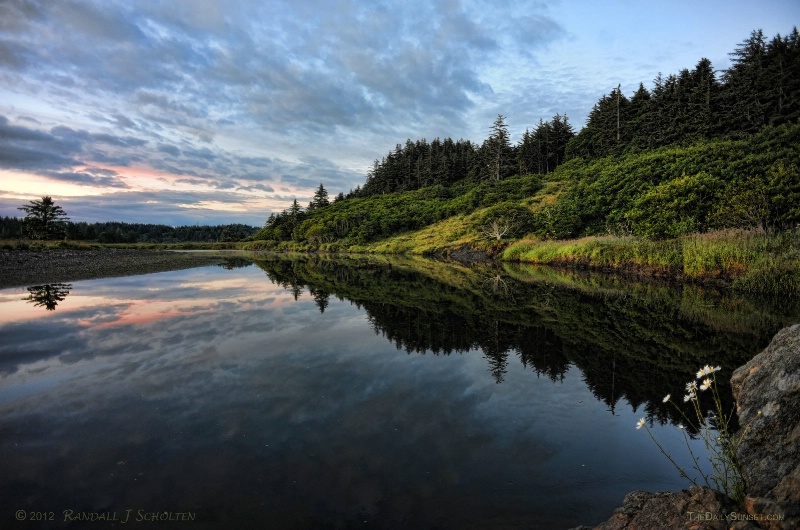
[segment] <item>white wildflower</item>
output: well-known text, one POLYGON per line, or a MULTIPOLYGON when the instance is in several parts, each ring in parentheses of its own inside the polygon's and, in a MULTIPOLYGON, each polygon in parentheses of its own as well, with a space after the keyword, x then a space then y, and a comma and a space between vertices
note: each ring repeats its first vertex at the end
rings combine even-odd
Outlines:
POLYGON ((669 401, 671 397, 671 394, 668 394, 663 398, 662 402, 665 403, 669 401))
POLYGON ((636 426, 637 429, 640 429, 643 425, 644 427, 645 422, 645 418, 644 417, 640 419, 636 426))
POLYGON ((699 388, 704 391, 710 387, 712 383, 712 381, 710 378, 706 378, 700 386, 699 388))
POLYGON ((709 365, 705 365, 704 367, 697 372, 696 377, 698 379, 702 378, 703 376, 711 374, 713 370, 709 365))

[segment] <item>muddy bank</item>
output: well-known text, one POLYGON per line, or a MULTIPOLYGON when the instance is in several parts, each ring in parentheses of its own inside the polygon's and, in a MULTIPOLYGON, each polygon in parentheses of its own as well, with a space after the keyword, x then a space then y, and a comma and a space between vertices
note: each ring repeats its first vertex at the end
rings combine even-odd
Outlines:
POLYGON ((225 263, 225 258, 219 255, 152 250, 114 249, 93 249, 87 250, 55 249, 40 251, 25 251, 17 250, 0 252, 0 288, 37 285, 109 277, 151 273, 225 263))

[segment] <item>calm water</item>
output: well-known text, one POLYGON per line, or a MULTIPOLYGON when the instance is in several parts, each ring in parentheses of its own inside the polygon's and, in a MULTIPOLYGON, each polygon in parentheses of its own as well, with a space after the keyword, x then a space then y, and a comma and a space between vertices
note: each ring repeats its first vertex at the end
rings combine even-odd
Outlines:
POLYGON ((652 430, 681 463, 689 467, 673 412, 660 399, 668 392, 679 394, 696 369, 706 363, 722 364, 727 375, 765 345, 772 333, 796 317, 797 307, 750 301, 689 288, 679 290, 539 272, 517 267, 468 269, 431 263, 336 261, 304 257, 288 261, 231 261, 231 265, 0 292, 0 527, 14 526, 18 510, 24 511, 19 528, 104 527, 148 524, 154 512, 192 520, 163 523, 171 528, 564 528, 606 520, 630 490, 679 490, 687 485, 635 423, 646 413, 657 417, 652 430), (115 523, 64 521, 82 514, 118 519, 115 523), (29 521, 42 511, 48 521, 29 521))

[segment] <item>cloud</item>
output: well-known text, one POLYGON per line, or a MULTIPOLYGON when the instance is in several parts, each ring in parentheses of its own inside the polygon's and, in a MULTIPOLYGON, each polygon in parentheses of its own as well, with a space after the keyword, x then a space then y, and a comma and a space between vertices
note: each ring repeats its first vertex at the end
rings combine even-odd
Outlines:
POLYGON ((180 156, 181 152, 178 148, 173 145, 162 144, 158 146, 158 151, 168 154, 174 157, 180 156))
POLYGON ((64 134, 68 129, 64 128, 57 128, 49 133, 16 125, 12 125, 6 116, 0 116, 0 168, 9 169, 57 169, 67 167, 81 162, 76 158, 80 152, 80 142, 76 139, 64 134))
MULTIPOLYGON (((525 51, 558 37, 561 27, 545 14, 528 16, 512 25, 505 9, 454 1, 418 5, 391 1, 367 4, 345 3, 334 9, 321 0, 298 3, 233 2, 221 16, 219 5, 204 3, 187 9, 179 4, 134 6, 119 2, 64 2, 44 6, 45 15, 26 25, 19 24, 12 43, 24 47, 36 31, 69 26, 73 31, 52 33, 52 39, 27 49, 39 71, 30 75, 52 79, 62 73, 74 79, 78 90, 124 96, 148 122, 187 128, 206 141, 214 137, 211 122, 226 124, 244 121, 271 132, 279 130, 293 134, 328 134, 340 128, 357 127, 379 130, 404 119, 416 123, 439 115, 459 124, 463 112, 473 107, 475 96, 492 94, 492 86, 482 78, 482 67, 495 60, 500 50, 500 36, 512 30, 525 37, 525 51)), ((125 127, 134 123, 126 116, 125 127)))
POLYGON ((147 145, 148 141, 130 136, 120 137, 107 134, 93 134, 90 138, 96 142, 121 147, 139 147, 147 145))
POLYGON ((48 170, 41 173, 54 180, 70 182, 74 184, 116 188, 127 188, 129 187, 120 177, 116 172, 97 168, 88 168, 84 170, 74 171, 52 171, 48 170))
POLYGON ((93 135, 85 131, 77 131, 65 126, 57 126, 47 132, 11 124, 6 116, 0 116, 0 169, 33 171, 59 181, 68 181, 76 184, 127 188, 116 172, 88 165, 83 159, 85 144, 99 143, 125 147, 132 146, 138 147, 147 143, 143 141, 128 137, 119 138, 108 135, 93 135), (80 166, 87 166, 82 169, 75 169, 80 166))
POLYGON ((270 193, 274 192, 276 190, 272 187, 267 185, 259 184, 255 184, 248 186, 240 186, 236 191, 252 191, 257 190, 270 193))
MULTIPOLYGON (((261 3, 254 0, 233 0, 222 7, 215 2, 129 4, 121 1, 68 0, 57 4, 20 2, 4 7, 4 48, 0 48, 0 75, 12 75, 14 91, 35 94, 60 110, 63 116, 49 115, 37 126, 5 118, 0 127, 15 139, 0 146, 0 168, 29 171, 58 181, 102 188, 110 196, 91 200, 108 206, 121 198, 111 190, 127 186, 126 207, 106 211, 103 221, 115 216, 139 219, 152 198, 136 189, 137 171, 155 171, 167 186, 200 187, 205 195, 191 204, 229 204, 233 213, 247 195, 256 194, 280 211, 282 199, 306 201, 321 182, 334 194, 362 184, 368 165, 387 149, 409 137, 461 135, 476 102, 497 92, 484 73, 509 40, 508 6, 496 10, 478 2, 445 1, 419 5, 390 0, 367 4, 344 3, 332 10, 326 1, 261 3), (104 166, 114 169, 110 174, 98 170, 104 166)), ((558 25, 543 12, 524 21, 531 48, 558 37, 558 25)), ((165 188, 158 213, 173 222, 185 220, 185 204, 165 188)), ((101 212, 88 207, 71 214, 76 218, 95 218, 101 212)), ((205 208, 206 218, 220 219, 225 213, 205 208)), ((241 218, 246 222, 269 213, 258 212, 241 218)))

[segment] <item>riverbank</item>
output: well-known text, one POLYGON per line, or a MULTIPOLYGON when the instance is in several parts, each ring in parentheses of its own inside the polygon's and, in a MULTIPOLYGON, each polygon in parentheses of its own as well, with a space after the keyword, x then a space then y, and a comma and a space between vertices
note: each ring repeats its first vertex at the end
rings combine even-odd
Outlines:
POLYGON ((211 254, 138 249, 53 249, 34 251, 22 250, 0 251, 0 288, 36 285, 50 283, 61 283, 81 280, 169 271, 224 263, 224 258, 211 254))
POLYGON ((736 291, 780 295, 800 295, 800 229, 774 234, 750 230, 729 230, 697 234, 692 234, 675 239, 656 241, 643 240, 630 237, 590 237, 574 240, 538 240, 524 239, 511 244, 500 256, 501 260, 594 270, 617 273, 627 276, 667 278, 676 281, 727 285, 736 291))
POLYGON ((452 259, 465 264, 490 260, 545 265, 560 268, 590 270, 638 279, 652 278, 680 283, 691 283, 721 286, 743 293, 800 296, 800 228, 779 232, 738 229, 689 234, 678 238, 662 240, 650 240, 631 237, 595 236, 564 240, 525 238, 508 242, 487 239, 471 232, 469 220, 452 218, 421 230, 402 234, 368 244, 351 245, 341 242, 314 244, 290 241, 252 241, 241 244, 244 250, 402 255, 418 255, 442 259, 452 259))
POLYGON ((448 220, 425 229, 362 245, 349 245, 341 241, 317 245, 291 241, 252 241, 233 243, 188 243, 165 245, 138 244, 118 245, 100 245, 83 242, 38 242, 11 241, 0 247, 15 252, 30 250, 95 252, 115 248, 129 252, 129 260, 137 259, 138 253, 166 249, 233 249, 256 251, 351 254, 418 255, 440 259, 450 259, 466 264, 489 261, 528 263, 562 268, 594 271, 642 280, 653 279, 678 283, 691 283, 730 288, 738 292, 779 296, 800 296, 800 228, 776 233, 769 233, 758 230, 729 230, 691 234, 668 240, 649 240, 630 237, 596 236, 570 240, 558 240, 525 238, 510 242, 490 240, 469 232, 467 220, 448 220))

